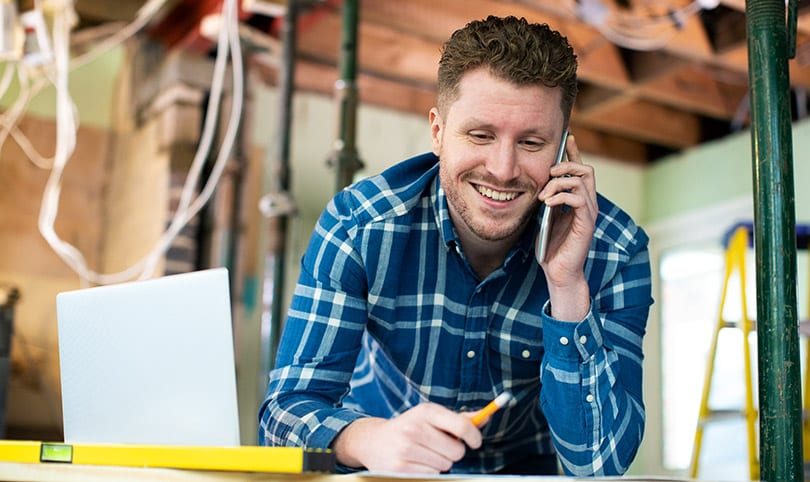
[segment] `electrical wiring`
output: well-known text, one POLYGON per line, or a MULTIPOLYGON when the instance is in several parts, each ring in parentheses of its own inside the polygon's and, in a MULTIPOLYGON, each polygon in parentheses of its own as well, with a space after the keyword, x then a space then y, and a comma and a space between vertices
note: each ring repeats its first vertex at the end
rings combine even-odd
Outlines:
MULTIPOLYGON (((6 114, 0 115, 0 146, 4 145, 5 140, 10 133, 15 140, 21 147, 25 153, 34 164, 41 168, 50 168, 50 161, 45 159, 34 150, 27 138, 19 131, 16 121, 19 117, 20 108, 16 106, 16 101, 6 112, 12 111, 12 119, 6 114)), ((3 76, 0 79, 0 99, 2 99, 8 91, 15 73, 19 73, 13 63, 9 63, 4 66, 3 76)), ((18 82, 22 85, 22 81, 18 82)))
POLYGON ((649 0, 642 2, 635 2, 632 9, 617 8, 613 3, 600 0, 568 0, 567 7, 570 12, 597 29, 606 38, 618 46, 639 51, 649 51, 663 48, 691 17, 699 14, 702 10, 715 8, 719 3, 715 0, 693 0, 686 3, 669 0, 649 0))
POLYGON ((25 69, 14 68, 12 65, 7 65, 8 72, 16 72, 20 91, 18 96, 8 109, 0 117, 0 125, 3 127, 0 130, 0 146, 3 146, 11 130, 15 127, 20 117, 24 111, 30 99, 29 78, 25 69))
MULTIPOLYGON (((57 90, 57 147, 52 169, 45 190, 38 223, 41 234, 62 260, 76 272, 85 283, 110 284, 131 280, 136 277, 143 279, 153 277, 155 268, 170 245, 185 224, 209 201, 222 174, 237 136, 243 100, 243 72, 236 0, 224 0, 222 7, 222 21, 217 44, 217 50, 209 104, 205 119, 202 136, 183 189, 180 203, 169 226, 152 250, 130 267, 117 273, 103 274, 90 269, 83 255, 78 249, 59 238, 54 229, 61 187, 61 180, 65 165, 75 147, 76 125, 75 109, 67 89, 69 24, 61 15, 56 15, 53 28, 56 77, 54 83, 57 90), (229 56, 230 57, 233 85, 230 117, 212 171, 199 195, 194 195, 203 166, 208 156, 218 120, 224 81, 229 56)), ((153 14, 163 1, 153 1, 149 4, 153 14)))
POLYGON ((154 17, 168 0, 148 0, 137 12, 134 20, 123 27, 112 35, 103 39, 86 52, 78 56, 74 57, 71 61, 71 68, 77 68, 91 62, 110 50, 120 45, 145 27, 154 17))
MULTIPOLYGON (((27 68, 25 62, 6 63, 3 79, 0 82, 0 99, 4 95, 9 86, 14 71, 18 71, 18 77, 26 76, 26 81, 19 79, 20 93, 16 102, 4 114, 0 115, 0 148, 4 145, 9 133, 30 160, 38 167, 42 169, 51 169, 54 157, 45 157, 35 149, 28 138, 17 126, 17 122, 32 98, 36 96, 49 82, 54 86, 54 66, 50 65, 34 68, 40 74, 32 84, 28 82, 27 68)), ((112 34, 95 44, 93 48, 82 54, 71 59, 69 66, 71 71, 89 63, 105 53, 118 46, 133 36, 147 25, 168 0, 149 0, 138 11, 134 20, 120 28, 116 28, 112 34)), ((33 8, 41 10, 43 7, 38 0, 33 8)))
POLYGON ((53 158, 47 158, 41 155, 33 146, 28 138, 18 127, 18 122, 34 95, 45 83, 42 78, 38 78, 31 82, 27 69, 8 65, 7 72, 16 72, 20 89, 17 99, 12 104, 0 117, 0 148, 4 145, 7 138, 10 134, 32 163, 42 169, 51 169, 53 162, 53 158))
POLYGON ((54 225, 57 216, 62 177, 65 167, 75 148, 77 126, 72 114, 73 104, 68 88, 68 73, 70 24, 72 8, 66 8, 54 14, 52 31, 54 50, 56 101, 56 149, 53 165, 45 187, 38 223, 39 230, 44 238, 60 257, 79 274, 82 279, 88 279, 90 275, 84 256, 77 248, 61 239, 55 232, 54 225))
MULTIPOLYGON (((26 109, 29 102, 46 83, 45 80, 50 80, 53 84, 53 79, 46 75, 46 78, 38 77, 31 82, 30 76, 26 68, 11 64, 6 66, 3 83, 6 77, 5 73, 11 74, 11 78, 16 71, 20 91, 15 101, 0 117, 0 148, 4 145, 9 134, 23 151, 28 159, 39 168, 46 170, 52 168, 54 157, 45 157, 36 150, 28 138, 18 127, 18 121, 26 109)), ((2 93, 6 90, 8 86, 3 86, 2 93)))
POLYGON ((37 167, 43 170, 48 170, 53 167, 54 157, 46 157, 39 153, 31 143, 27 136, 15 125, 12 125, 10 133, 11 136, 22 150, 26 157, 37 167))
POLYGON ((208 179, 200 194, 192 201, 193 193, 206 158, 205 153, 213 137, 218 108, 222 90, 222 76, 215 75, 212 83, 211 98, 199 147, 192 163, 176 212, 168 229, 153 252, 145 258, 145 265, 140 278, 142 279, 150 277, 161 257, 186 223, 195 216, 210 199, 227 164, 228 159, 237 138, 244 95, 244 83, 236 0, 226 0, 223 4, 223 12, 218 44, 218 55, 215 65, 215 71, 224 70, 226 66, 220 59, 219 53, 224 52, 223 59, 230 52, 232 67, 232 100, 230 116, 218 155, 208 179))

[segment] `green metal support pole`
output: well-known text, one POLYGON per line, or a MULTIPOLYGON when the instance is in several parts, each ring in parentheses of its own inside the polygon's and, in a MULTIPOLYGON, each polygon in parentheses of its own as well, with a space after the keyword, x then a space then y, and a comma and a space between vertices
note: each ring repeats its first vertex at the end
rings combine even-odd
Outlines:
POLYGON ((760 481, 803 481, 802 418, 797 309, 795 224, 795 209, 788 68, 788 59, 785 0, 746 0, 746 23, 747 27, 752 134, 752 154, 754 185, 755 234, 760 426, 760 481))
MULTIPOLYGON (((278 110, 277 142, 274 149, 268 148, 265 161, 266 169, 273 174, 269 193, 278 196, 288 196, 291 185, 290 165, 291 149, 291 136, 293 117, 292 103, 294 90, 295 62, 297 47, 297 23, 302 0, 289 0, 281 32, 282 48, 278 82, 279 105, 278 110)), ((269 308, 269 316, 263 319, 261 333, 262 345, 261 362, 264 373, 261 383, 266 385, 266 375, 273 367, 283 325, 287 245, 288 217, 290 213, 279 213, 268 220, 269 234, 268 251, 265 261, 265 283, 270 285, 269 289, 265 287, 265 298, 264 305, 269 308)))
POLYGON ((357 50, 357 33, 359 13, 359 0, 344 0, 343 7, 342 34, 340 64, 341 76, 335 84, 335 91, 339 112, 338 136, 335 143, 335 150, 332 161, 336 166, 336 192, 352 183, 355 172, 363 166, 359 158, 356 146, 356 116, 358 101, 358 92, 356 82, 357 50))

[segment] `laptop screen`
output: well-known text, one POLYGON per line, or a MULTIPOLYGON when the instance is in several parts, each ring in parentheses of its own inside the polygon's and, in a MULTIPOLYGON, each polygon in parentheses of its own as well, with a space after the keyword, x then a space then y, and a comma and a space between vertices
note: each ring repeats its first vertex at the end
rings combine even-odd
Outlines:
POLYGON ((227 446, 239 446, 239 429, 228 273, 224 267, 154 279, 66 292, 57 295, 57 310, 64 435, 66 443, 92 443, 227 446))

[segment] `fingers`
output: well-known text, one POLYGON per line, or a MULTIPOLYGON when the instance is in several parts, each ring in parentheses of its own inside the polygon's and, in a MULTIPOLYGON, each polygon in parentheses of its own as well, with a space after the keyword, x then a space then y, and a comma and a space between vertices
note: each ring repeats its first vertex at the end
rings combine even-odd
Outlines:
POLYGON ((472 423, 469 417, 458 413, 440 405, 431 403, 423 403, 409 410, 399 417, 405 420, 413 418, 419 421, 419 426, 426 426, 428 429, 414 435, 422 440, 425 445, 439 449, 455 460, 460 459, 466 450, 465 445, 475 449, 481 446, 481 433, 472 423))
POLYGON ((598 213, 598 204, 595 183, 595 173, 592 166, 583 163, 574 137, 569 135, 566 148, 569 160, 552 167, 550 171, 551 178, 538 195, 538 199, 550 207, 566 205, 570 208, 555 218, 545 260, 541 262, 550 285, 554 283, 562 285, 578 282, 592 238, 598 213))
POLYGON ((567 205, 573 208, 587 206, 594 209, 596 205, 595 174, 593 167, 582 162, 574 136, 570 135, 567 140, 566 149, 568 161, 551 167, 550 174, 551 178, 538 195, 538 199, 550 206, 567 205))
POLYGON ((481 433, 471 422, 469 418, 436 404, 425 403, 416 406, 379 426, 375 434, 367 434, 363 438, 366 442, 364 450, 365 466, 370 470, 421 473, 438 473, 448 471, 453 464, 465 455, 467 446, 477 449, 481 444, 481 433), (371 439, 379 441, 367 445, 371 439), (374 451, 374 456, 369 455, 374 451))
POLYGON ((480 447, 482 441, 480 430, 472 424, 471 418, 466 414, 460 414, 436 404, 423 404, 428 414, 428 420, 430 424, 451 437, 455 440, 459 440, 471 448, 476 449, 480 447))
POLYGON ((581 158, 576 141, 575 136, 569 133, 566 143, 566 155, 569 162, 581 163, 581 158))

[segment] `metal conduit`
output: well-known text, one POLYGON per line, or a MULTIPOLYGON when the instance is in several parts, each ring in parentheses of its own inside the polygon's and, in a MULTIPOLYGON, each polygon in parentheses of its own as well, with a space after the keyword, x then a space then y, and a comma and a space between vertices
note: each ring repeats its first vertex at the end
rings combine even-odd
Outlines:
MULTIPOLYGON (((292 205, 289 196, 290 184, 290 165, 292 114, 292 101, 294 84, 297 25, 300 8, 300 0, 289 0, 282 28, 281 38, 282 42, 281 61, 278 78, 278 92, 279 100, 277 129, 278 133, 276 149, 267 148, 265 162, 267 171, 273 174, 272 186, 267 197, 270 205, 292 205)), ((283 324, 286 265, 288 218, 292 211, 281 208, 264 215, 269 217, 268 226, 269 230, 268 251, 265 261, 265 285, 271 285, 264 288, 264 305, 269 307, 269 316, 262 320, 261 335, 261 352, 262 378, 260 385, 266 383, 266 375, 273 366, 283 324)))
POLYGON ((746 0, 746 23, 748 43, 754 203, 759 377, 760 437, 760 481, 803 481, 801 390, 798 334, 796 278, 795 209, 788 68, 788 38, 784 0, 746 0))
POLYGON ((356 117, 358 101, 358 91, 356 83, 357 48, 357 33, 359 13, 359 0, 345 0, 343 4, 342 17, 342 33, 340 57, 340 76, 335 85, 335 93, 339 111, 338 134, 335 144, 335 150, 328 162, 336 167, 336 193, 352 183, 355 172, 362 168, 355 142, 356 134, 356 117))

